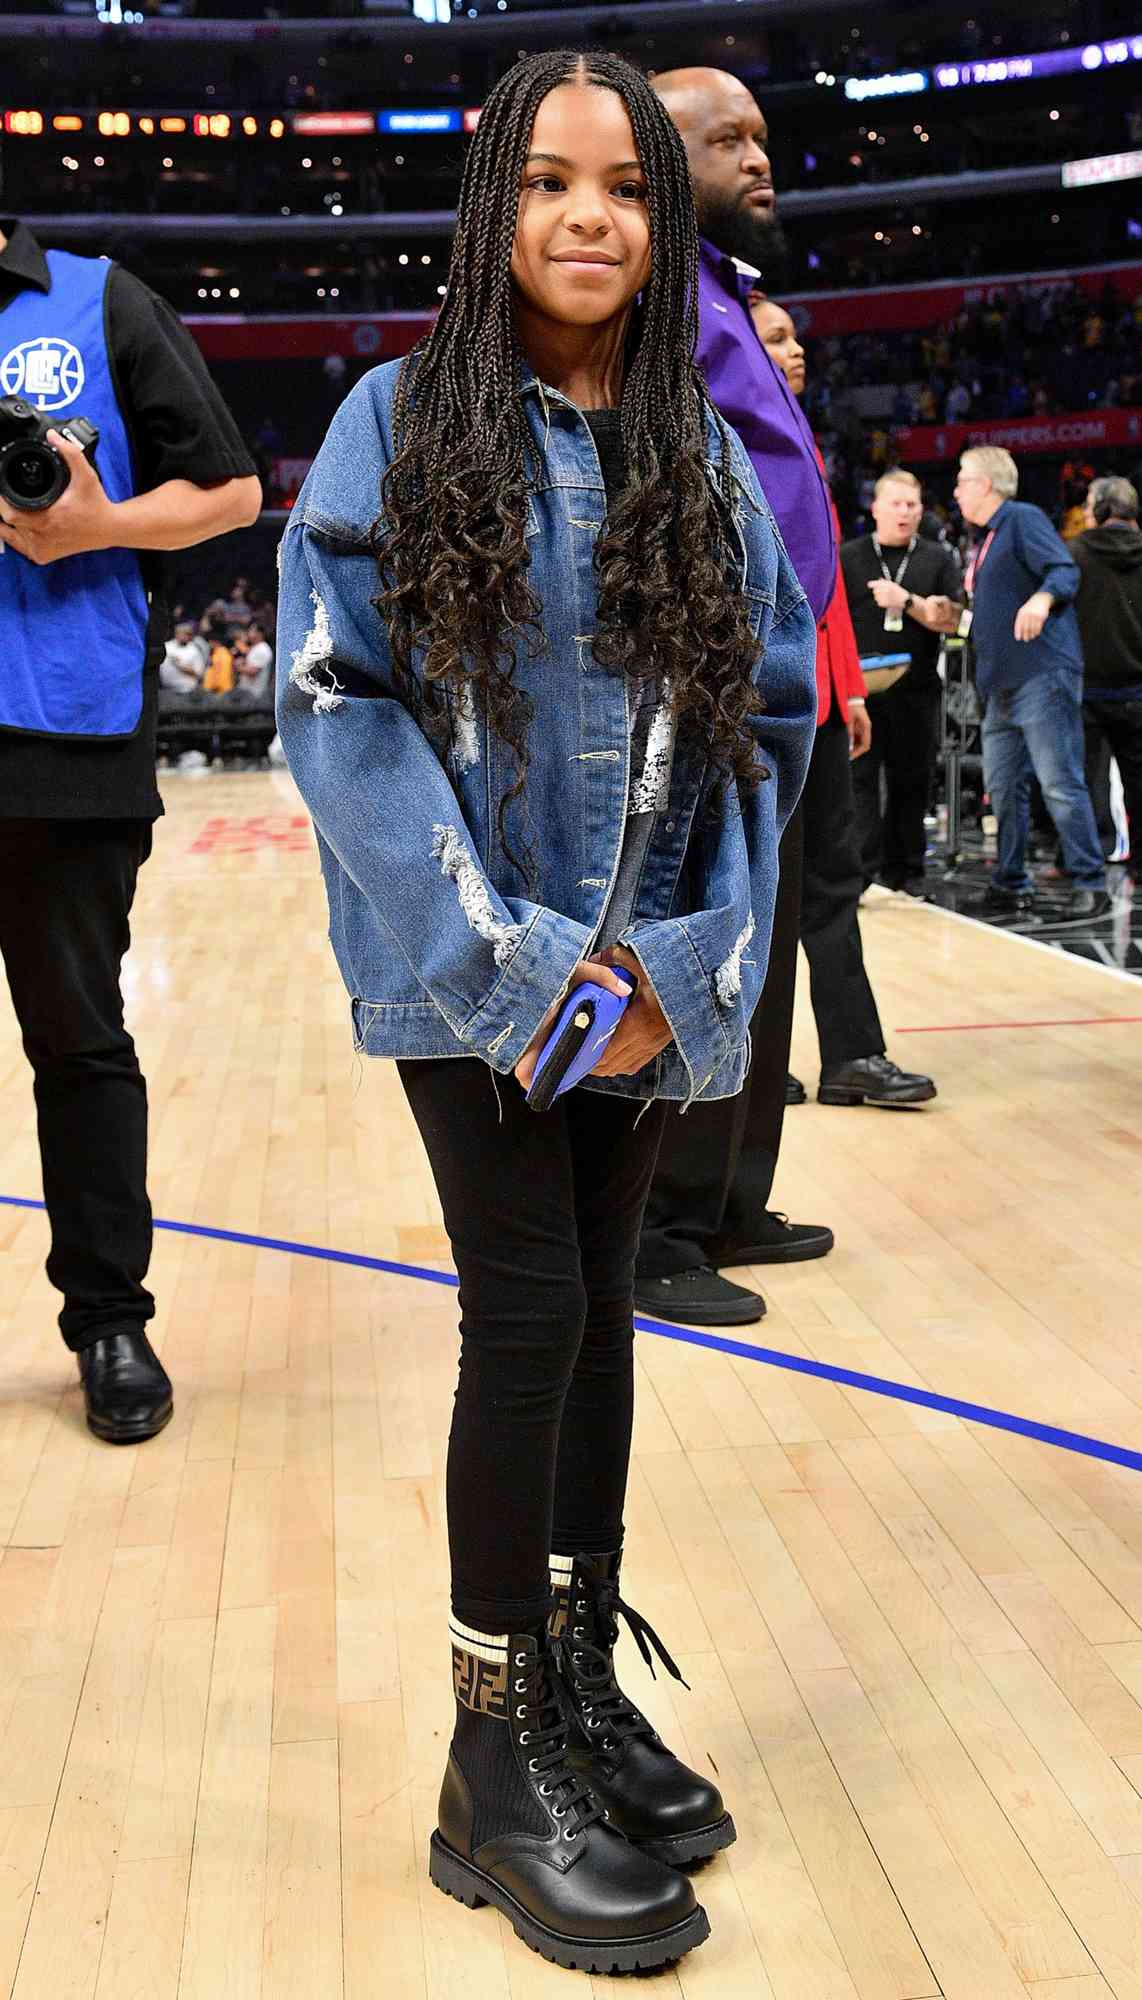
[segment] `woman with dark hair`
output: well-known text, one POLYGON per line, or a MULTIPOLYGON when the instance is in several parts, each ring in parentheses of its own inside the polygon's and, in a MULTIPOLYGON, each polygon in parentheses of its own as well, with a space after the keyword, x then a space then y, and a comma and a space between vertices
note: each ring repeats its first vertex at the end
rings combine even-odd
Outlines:
POLYGON ((466 164, 446 295, 432 332, 406 359, 367 374, 342 405, 295 506, 282 551, 279 719, 282 741, 317 828, 336 955, 351 996, 358 1048, 400 1060, 400 1076, 427 1150, 460 1278, 462 1356, 446 1467, 456 1724, 429 1861, 433 1882, 469 1905, 496 1904, 528 1943, 562 1965, 605 1972, 660 1965, 703 1941, 709 1923, 679 1867, 732 1842, 734 1825, 714 1785, 679 1763, 616 1682, 613 1655, 621 1615, 644 1653, 679 1669, 618 1587, 633 1403, 632 1267, 666 1099, 718 1098, 740 1090, 771 927, 778 837, 804 778, 814 722, 812 621, 740 442, 714 415, 695 365, 697 243, 686 157, 674 126, 642 75, 614 57, 560 52, 521 60, 490 93, 466 164), (567 993, 588 979, 625 992, 618 968, 638 979, 634 997, 590 1078, 536 1117, 523 1097, 551 1021, 567 993))

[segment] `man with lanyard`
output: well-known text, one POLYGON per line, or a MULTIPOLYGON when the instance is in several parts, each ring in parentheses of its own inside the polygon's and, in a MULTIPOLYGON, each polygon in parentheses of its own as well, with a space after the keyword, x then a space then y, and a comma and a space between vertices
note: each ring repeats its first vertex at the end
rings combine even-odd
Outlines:
POLYGON ((991 884, 972 906, 980 915, 1017 916, 1033 904, 1033 885, 1026 863, 1031 776, 1036 776, 1062 846, 1063 865, 1072 885, 1069 901, 1051 920, 1086 924, 1108 913, 1112 904, 1105 887, 1105 864, 1085 778, 1082 706, 1083 662, 1074 602, 1080 583, 1079 566, 1040 508, 1017 500, 1018 472, 1011 454, 998 446, 972 447, 963 454, 954 494, 966 523, 988 530, 966 573, 978 692, 984 704, 982 731, 984 783, 998 821, 998 858, 991 884))
POLYGON ((874 533, 843 543, 839 559, 859 652, 863 657, 896 650, 910 654, 911 667, 894 686, 869 698, 873 738, 868 756, 852 768, 865 884, 878 876, 886 887, 921 894, 925 867, 925 818, 934 764, 941 693, 938 665, 941 632, 955 630, 959 620, 960 574, 952 550, 919 536, 923 505, 921 485, 913 474, 897 467, 878 478, 872 505, 874 533), (886 806, 882 817, 880 799, 882 768, 886 779, 886 806))
POLYGON ((110 261, 42 249, 22 222, 0 218, 0 375, 6 391, 61 424, 82 416, 99 430, 94 467, 78 444, 49 431, 68 481, 52 505, 30 511, 0 492, 0 950, 34 1078, 44 1191, 51 1232, 48 1276, 65 1297, 59 1328, 77 1358, 91 1431, 110 1442, 137 1442, 154 1434, 172 1414, 172 1386, 144 1331, 155 1304, 144 1284, 151 1250, 151 1215, 146 1186, 147 1092, 123 1017, 120 975, 136 878, 162 807, 155 781, 155 723, 163 631, 158 551, 186 548, 254 521, 262 498, 249 456, 189 334, 162 300, 110 261))
MULTIPOLYGON (((776 210, 766 122, 749 90, 734 76, 711 69, 685 69, 658 75, 653 83, 682 136, 690 163, 700 234, 698 358, 717 408, 742 437, 816 618, 822 617, 832 592, 836 561, 829 498, 808 424, 779 370, 767 358, 749 316, 747 300, 764 264, 767 287, 776 283, 785 245, 776 210)), ((764 1316, 764 1300, 723 1277, 717 1267, 823 1256, 833 1245, 832 1231, 820 1225, 793 1225, 768 1209, 782 1130, 791 1033, 801 893, 801 821, 795 812, 781 844, 781 870, 767 979, 752 1025, 753 1067, 739 1097, 669 1116, 648 1203, 637 1268, 636 1303, 657 1317, 702 1325, 745 1324, 764 1316)))

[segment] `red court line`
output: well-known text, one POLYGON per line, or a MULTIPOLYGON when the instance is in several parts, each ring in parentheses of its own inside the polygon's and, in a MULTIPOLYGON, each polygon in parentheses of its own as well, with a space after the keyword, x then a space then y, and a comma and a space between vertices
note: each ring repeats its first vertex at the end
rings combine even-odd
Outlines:
POLYGON ((1077 1017, 1041 1020, 1024 1020, 959 1024, 940 1024, 928 1026, 899 1027, 893 1031, 898 1034, 964 1032, 977 1032, 994 1030, 1053 1027, 1071 1025, 1112 1025, 1142 1022, 1142 1015, 1113 1017, 1077 1017))

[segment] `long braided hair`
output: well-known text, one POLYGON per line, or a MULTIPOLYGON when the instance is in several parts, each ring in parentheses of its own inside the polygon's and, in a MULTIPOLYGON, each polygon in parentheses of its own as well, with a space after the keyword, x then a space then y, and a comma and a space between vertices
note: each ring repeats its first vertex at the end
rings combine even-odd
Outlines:
POLYGON ((626 466, 626 486, 594 548, 599 602, 592 651, 600 666, 667 686, 680 735, 701 744, 724 776, 750 786, 761 776, 747 719, 764 705, 750 680, 758 649, 730 563, 729 501, 735 490, 728 435, 722 430, 721 497, 706 478, 706 388, 695 362, 698 244, 686 150, 665 108, 637 68, 612 55, 564 50, 523 58, 502 77, 484 105, 464 171, 446 295, 434 328, 409 354, 399 376, 393 407, 394 448, 371 541, 383 587, 374 604, 386 621, 397 682, 439 745, 448 738, 445 691, 483 713, 514 759, 515 780, 499 803, 499 833, 505 853, 529 882, 533 870, 509 846, 506 813, 525 792, 533 701, 515 682, 517 645, 535 659, 543 652, 542 604, 528 582, 526 500, 542 470, 519 389, 522 355, 514 322, 511 262, 520 180, 538 107, 551 90, 573 81, 615 91, 626 106, 647 184, 652 271, 628 325, 620 414, 626 466), (414 650, 422 651, 420 680, 413 670, 414 650))

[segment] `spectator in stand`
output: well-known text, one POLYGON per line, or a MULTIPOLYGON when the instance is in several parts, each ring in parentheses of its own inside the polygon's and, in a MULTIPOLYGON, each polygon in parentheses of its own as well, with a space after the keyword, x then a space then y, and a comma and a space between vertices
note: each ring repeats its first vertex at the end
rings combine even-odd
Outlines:
POLYGON ((945 419, 949 424, 963 422, 970 416, 972 407, 972 391, 968 384, 962 380, 953 384, 947 396, 945 412, 945 419))
POLYGON ((973 906, 982 915, 1014 915, 1031 908, 1034 886, 1026 866, 1030 779, 1036 776, 1062 845, 1064 866, 1073 886, 1060 920, 1088 923, 1109 912, 1104 861, 1083 769, 1082 658, 1074 601, 1081 580, 1078 566, 1041 508, 1017 501, 1018 470, 1010 454, 998 446, 971 447, 962 457, 954 495, 966 522, 983 532, 964 579, 973 613, 972 631, 978 692, 984 704, 982 735, 985 785, 998 820, 998 861, 991 884, 973 906))
POLYGON ((206 636, 209 647, 209 661, 204 674, 202 684, 204 692, 215 694, 229 693, 234 684, 234 657, 226 627, 218 621, 213 621, 207 631, 206 636))
POLYGON ((1070 551, 1079 567, 1081 582, 1076 605, 1084 662, 1083 713, 1088 784, 1105 744, 1119 765, 1129 825, 1133 871, 1137 877, 1142 856, 1142 533, 1139 528, 1139 498, 1136 488, 1125 478, 1107 477, 1094 480, 1087 497, 1088 529, 1071 544, 1070 551))
POLYGON ((250 587, 248 578, 238 577, 232 586, 224 605, 224 617, 229 626, 246 626, 252 615, 252 608, 249 598, 250 587))
POLYGON ((174 636, 166 641, 165 654, 159 668, 160 686, 175 692, 189 692, 199 688, 205 664, 202 651, 196 640, 193 621, 182 621, 176 627, 174 636))
MULTIPOLYGON (((870 728, 863 678, 839 569, 826 610, 817 625, 817 730, 803 795, 804 845, 801 905, 801 942, 809 964, 811 1000, 818 1033, 821 1067, 817 1101, 829 1105, 898 1107, 922 1104, 936 1095, 936 1085, 925 1075, 905 1072, 887 1057, 880 1019, 864 963, 858 916, 861 876, 851 770, 868 751, 870 728)), ((750 312, 761 342, 797 397, 804 392, 806 375, 804 354, 788 311, 755 291, 749 297, 750 312)), ((803 1103, 807 1092, 796 1077, 787 1077, 787 1101, 803 1103)), ((834 539, 840 540, 839 522, 833 509, 834 539)))
POLYGON ((911 655, 910 670, 892 687, 871 697, 872 749, 853 773, 864 884, 878 877, 887 888, 921 895, 925 868, 925 815, 930 796, 941 691, 937 668, 941 635, 958 624, 961 581, 958 563, 950 548, 922 536, 923 494, 918 478, 898 467, 881 475, 872 501, 873 533, 842 544, 841 567, 859 653, 865 656, 900 650, 911 655), (881 775, 885 780, 886 804, 881 810, 881 775))
POLYGON ((268 641, 266 629, 253 619, 247 629, 244 646, 238 660, 239 685, 248 696, 257 699, 270 698, 273 661, 273 650, 268 641))

